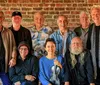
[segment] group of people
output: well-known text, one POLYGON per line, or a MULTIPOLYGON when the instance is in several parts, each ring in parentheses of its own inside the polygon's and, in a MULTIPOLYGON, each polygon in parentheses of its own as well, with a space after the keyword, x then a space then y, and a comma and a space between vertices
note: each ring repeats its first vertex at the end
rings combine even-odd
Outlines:
POLYGON ((81 12, 79 18, 80 16, 80 26, 76 28, 72 31, 67 27, 68 25, 68 18, 64 15, 59 15, 57 19, 58 30, 54 31, 48 26, 44 25, 44 15, 40 12, 36 12, 34 15, 34 26, 28 29, 27 29, 21 25, 22 18, 22 14, 18 11, 14 11, 11 16, 12 20, 12 26, 8 28, 3 27, 3 22, 5 18, 4 14, 1 10, 0 13, 0 83, 2 83, 2 85, 36 85, 40 82, 41 85, 100 85, 100 73, 99 75, 100 69, 100 51, 99 53, 100 47, 100 37, 99 39, 100 31, 100 7, 98 6, 93 6, 90 11, 90 14, 88 13, 84 11, 81 12), (92 19, 93 23, 90 23, 90 15, 92 19))

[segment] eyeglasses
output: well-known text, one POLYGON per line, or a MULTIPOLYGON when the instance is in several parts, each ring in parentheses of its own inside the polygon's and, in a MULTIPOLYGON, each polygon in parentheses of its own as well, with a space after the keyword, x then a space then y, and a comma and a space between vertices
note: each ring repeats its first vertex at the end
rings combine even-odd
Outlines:
POLYGON ((27 48, 20 48, 21 52, 22 50, 26 51, 29 49, 27 48))

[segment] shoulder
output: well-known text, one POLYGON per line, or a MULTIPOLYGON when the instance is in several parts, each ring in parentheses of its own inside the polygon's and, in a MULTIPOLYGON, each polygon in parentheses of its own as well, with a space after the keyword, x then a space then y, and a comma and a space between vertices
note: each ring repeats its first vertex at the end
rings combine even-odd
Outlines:
POLYGON ((10 29, 3 27, 3 33, 7 33, 10 34, 8 33, 12 34, 12 31, 10 29))
POLYGON ((59 60, 63 60, 63 58, 60 54, 59 56, 57 56, 58 61, 59 60))
POLYGON ((59 35, 61 33, 59 32, 61 31, 57 30, 50 35, 52 36, 59 35))
POLYGON ((81 27, 80 25, 78 28, 77 26, 74 30, 75 32, 80 31, 81 27))
POLYGON ((73 31, 69 30, 68 35, 68 36, 72 38, 76 36, 76 33, 73 31))
POLYGON ((25 31, 29 32, 29 29, 22 26, 19 28, 25 31))
POLYGON ((40 62, 44 61, 46 59, 44 55, 43 57, 40 58, 39 61, 40 62))

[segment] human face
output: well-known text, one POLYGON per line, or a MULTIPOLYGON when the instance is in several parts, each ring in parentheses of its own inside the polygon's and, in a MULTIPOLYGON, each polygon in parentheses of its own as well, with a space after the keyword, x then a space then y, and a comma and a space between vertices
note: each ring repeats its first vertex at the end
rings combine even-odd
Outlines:
POLYGON ((71 53, 78 55, 79 54, 83 51, 83 44, 81 39, 76 37, 74 38, 73 38, 71 42, 70 49, 71 53))
POLYGON ((44 18, 43 15, 39 14, 41 13, 36 13, 34 16, 34 23, 36 27, 37 28, 41 28, 42 27, 44 22, 44 18))
POLYGON ((49 40, 46 44, 45 50, 47 51, 48 55, 55 55, 56 46, 55 45, 53 42, 49 42, 49 40))
POLYGON ((0 25, 1 27, 4 20, 4 15, 1 11, 0 14, 0 25))
POLYGON ((65 30, 66 30, 67 24, 68 24, 67 19, 63 16, 59 16, 57 20, 57 23, 60 31, 65 30))
POLYGON ((22 17, 21 17, 17 15, 12 17, 12 21, 13 25, 20 25, 22 20, 22 17))
POLYGON ((97 26, 100 25, 100 9, 98 8, 93 8, 91 11, 91 15, 92 19, 97 26))
POLYGON ((19 52, 22 59, 25 59, 29 52, 27 46, 22 46, 19 48, 19 52))
POLYGON ((81 24, 83 29, 87 29, 89 26, 89 22, 90 24, 88 15, 84 12, 80 15, 80 24, 81 24))

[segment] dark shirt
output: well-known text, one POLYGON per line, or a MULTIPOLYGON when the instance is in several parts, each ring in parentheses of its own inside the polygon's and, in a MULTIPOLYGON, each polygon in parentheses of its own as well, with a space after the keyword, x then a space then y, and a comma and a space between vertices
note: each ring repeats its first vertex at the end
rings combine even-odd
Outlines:
POLYGON ((70 53, 69 51, 66 55, 66 59, 68 66, 70 74, 69 73, 70 79, 70 81, 71 85, 88 85, 89 83, 93 83, 94 81, 93 67, 91 57, 91 55, 89 51, 86 51, 84 58, 84 62, 81 66, 80 62, 80 58, 79 60, 80 56, 81 55, 77 55, 77 60, 76 58, 77 62, 74 68, 72 67, 71 62, 70 53))
POLYGON ((36 57, 34 57, 30 55, 31 56, 27 56, 25 60, 23 61, 20 56, 18 57, 17 64, 14 66, 10 68, 9 69, 9 76, 11 80, 13 83, 18 81, 23 82, 25 81, 25 75, 32 75, 36 77, 37 79, 38 73, 38 59, 37 61, 36 57))
POLYGON ((100 82, 100 74, 99 61, 100 63, 99 58, 99 35, 100 31, 99 33, 100 29, 100 26, 95 26, 95 31, 96 35, 95 40, 96 38, 96 46, 95 51, 96 49, 96 55, 97 67, 97 80, 98 78, 100 82))
POLYGON ((5 50, 2 38, 1 31, 0 33, 0 72, 5 72, 5 50))
POLYGON ((8 29, 11 29, 12 33, 13 32, 15 40, 17 46, 18 48, 18 46, 21 41, 26 41, 30 46, 31 51, 32 49, 32 44, 31 35, 29 30, 22 26, 19 27, 21 28, 17 31, 14 30, 13 26, 12 26, 8 29))

